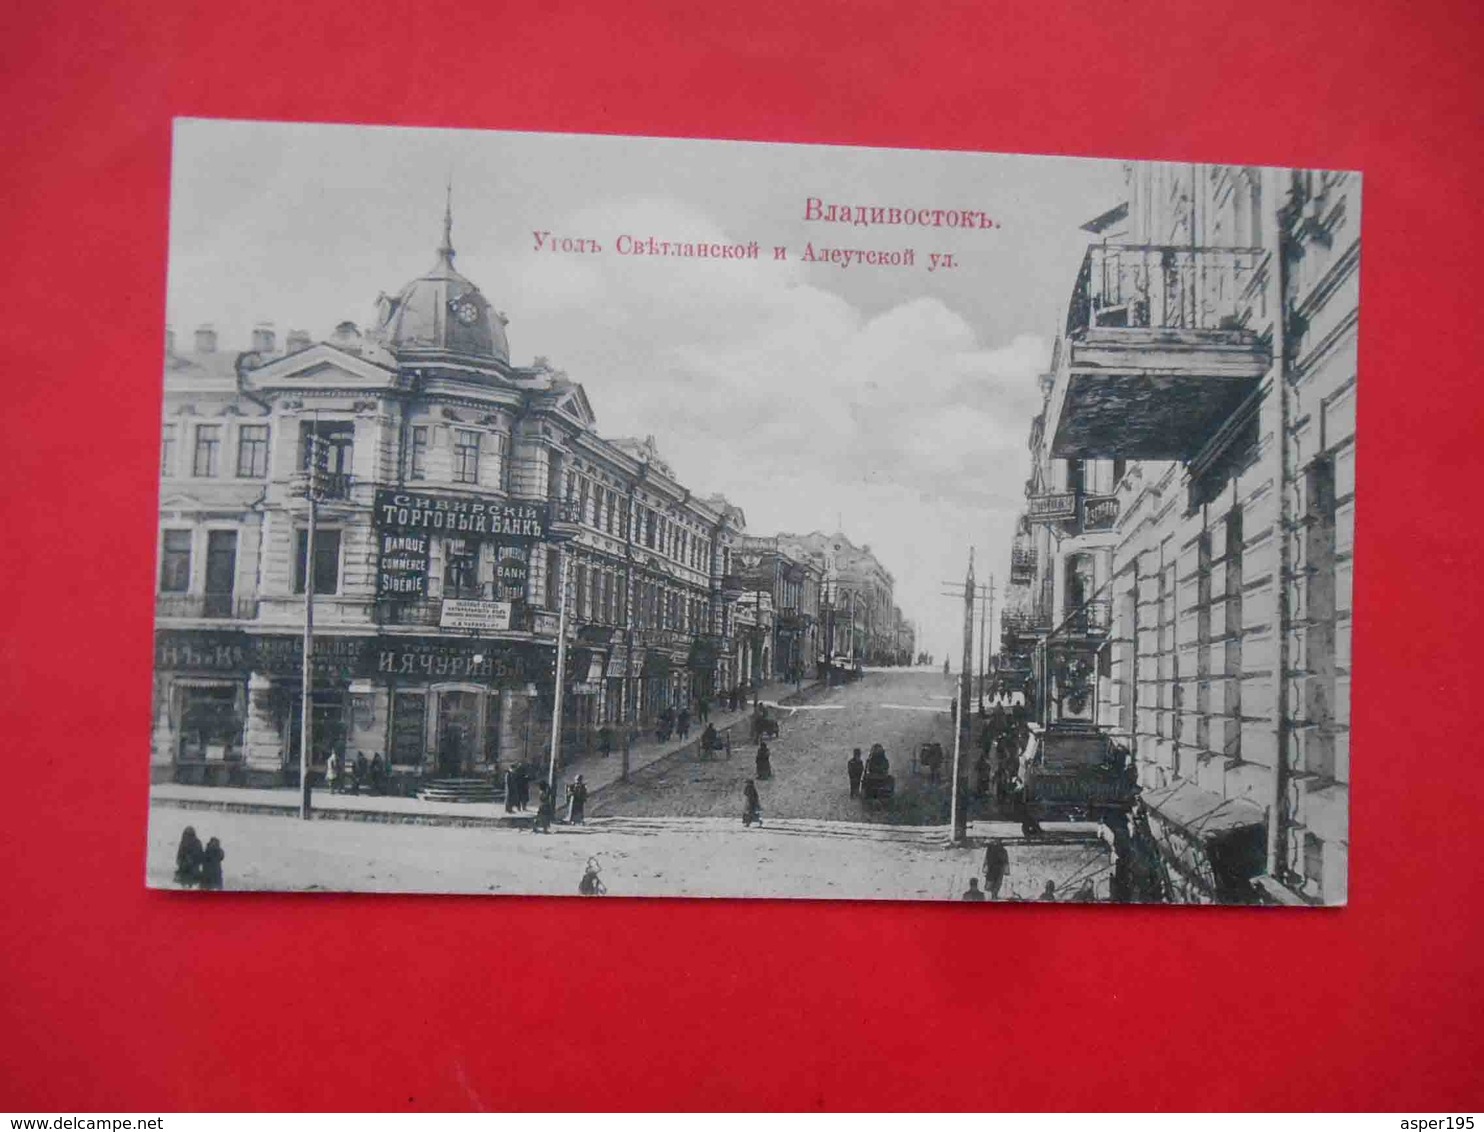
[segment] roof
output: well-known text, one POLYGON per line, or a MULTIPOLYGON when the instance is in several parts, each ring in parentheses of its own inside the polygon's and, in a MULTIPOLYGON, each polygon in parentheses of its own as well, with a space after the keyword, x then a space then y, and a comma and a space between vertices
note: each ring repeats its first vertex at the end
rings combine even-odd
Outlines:
POLYGON ((1266 814, 1262 808, 1246 797, 1230 798, 1198 788, 1191 780, 1182 779, 1172 786, 1156 790, 1145 790, 1140 797, 1140 803, 1160 817, 1203 839, 1209 839, 1246 827, 1266 824, 1266 814))
POLYGON ((437 259, 431 270, 407 284, 396 296, 379 295, 377 322, 373 335, 396 353, 439 352, 509 364, 509 347, 505 332, 506 318, 493 308, 476 286, 455 269, 451 232, 451 205, 445 211, 443 240, 437 251, 437 259))

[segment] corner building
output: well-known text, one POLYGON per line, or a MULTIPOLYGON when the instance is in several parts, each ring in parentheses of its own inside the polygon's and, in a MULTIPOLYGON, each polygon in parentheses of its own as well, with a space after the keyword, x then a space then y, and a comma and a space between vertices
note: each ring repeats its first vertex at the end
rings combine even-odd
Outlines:
POLYGON ((583 388, 541 360, 524 367, 511 364, 504 317, 456 267, 449 214, 433 268, 392 295, 382 294, 369 331, 342 322, 327 342, 293 330, 281 349, 273 328, 260 324, 247 351, 222 351, 213 328, 201 327, 186 351, 167 332, 152 757, 154 778, 207 783, 279 783, 297 780, 305 584, 314 579, 313 764, 319 770, 332 749, 382 755, 398 780, 487 773, 503 762, 543 759, 550 737, 562 571, 565 564, 569 620, 563 750, 587 748, 603 724, 646 721, 663 707, 730 683, 734 613, 719 583, 726 555, 744 520, 722 500, 700 500, 678 482, 653 442, 602 439, 583 388), (312 563, 307 560, 307 470, 316 452, 321 496, 312 563))
POLYGON ((1360 243, 1360 181, 1354 174, 1207 165, 1141 164, 1127 167, 1127 201, 1085 226, 1095 235, 1076 280, 1032 441, 1037 457, 1026 514, 1027 624, 1038 629, 1036 688, 1044 721, 1087 721, 1115 733, 1134 755, 1141 798, 1176 898, 1344 903, 1347 886, 1356 357, 1360 243))

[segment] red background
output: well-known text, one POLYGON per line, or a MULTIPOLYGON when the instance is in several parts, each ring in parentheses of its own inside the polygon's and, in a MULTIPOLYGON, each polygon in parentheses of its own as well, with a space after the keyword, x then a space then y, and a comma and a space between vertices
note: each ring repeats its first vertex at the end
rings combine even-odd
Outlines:
POLYGON ((261 4, 28 4, 10 12, 4 46, 0 245, 5 251, 3 448, 9 468, 0 551, 6 604, 0 677, 6 791, 0 817, 7 881, 0 905, 0 1105, 34 1109, 542 1107, 1449 1108, 1480 1103, 1481 995, 1477 585, 1480 386, 1481 23, 1473 1, 1040 2, 1021 6, 865 2, 400 4, 275 0, 261 4), (142 888, 152 615, 151 588, 171 116, 191 115, 715 137, 1362 168, 1366 175, 1351 906, 1323 912, 654 901, 230 895, 207 902, 142 888))

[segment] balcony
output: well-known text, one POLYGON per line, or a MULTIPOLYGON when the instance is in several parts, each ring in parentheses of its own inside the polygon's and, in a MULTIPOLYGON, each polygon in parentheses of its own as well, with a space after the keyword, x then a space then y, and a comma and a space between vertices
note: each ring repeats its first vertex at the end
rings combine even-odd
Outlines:
POLYGON ((258 602, 256 598, 242 598, 227 594, 214 594, 157 594, 156 609, 156 619, 198 619, 255 620, 258 613, 258 602))
POLYGON ((1107 635, 1111 621, 1111 602, 1105 599, 1098 599, 1086 602, 1072 611, 1065 617, 1058 630, 1057 635, 1063 637, 1101 637, 1107 635))
POLYGON ((1047 425, 1052 457, 1190 460, 1256 388, 1271 364, 1271 342, 1264 322, 1268 256, 1260 249, 1095 244, 1086 254, 1069 306, 1065 342, 1052 389, 1047 425))

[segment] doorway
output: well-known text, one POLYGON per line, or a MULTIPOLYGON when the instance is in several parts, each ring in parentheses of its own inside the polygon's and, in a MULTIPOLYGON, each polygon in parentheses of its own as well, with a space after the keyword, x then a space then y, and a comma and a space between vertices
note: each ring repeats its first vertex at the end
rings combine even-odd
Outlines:
POLYGON ((471 691, 444 691, 439 698, 438 721, 437 764, 439 775, 445 777, 460 777, 468 772, 477 756, 480 731, 479 694, 471 691))

